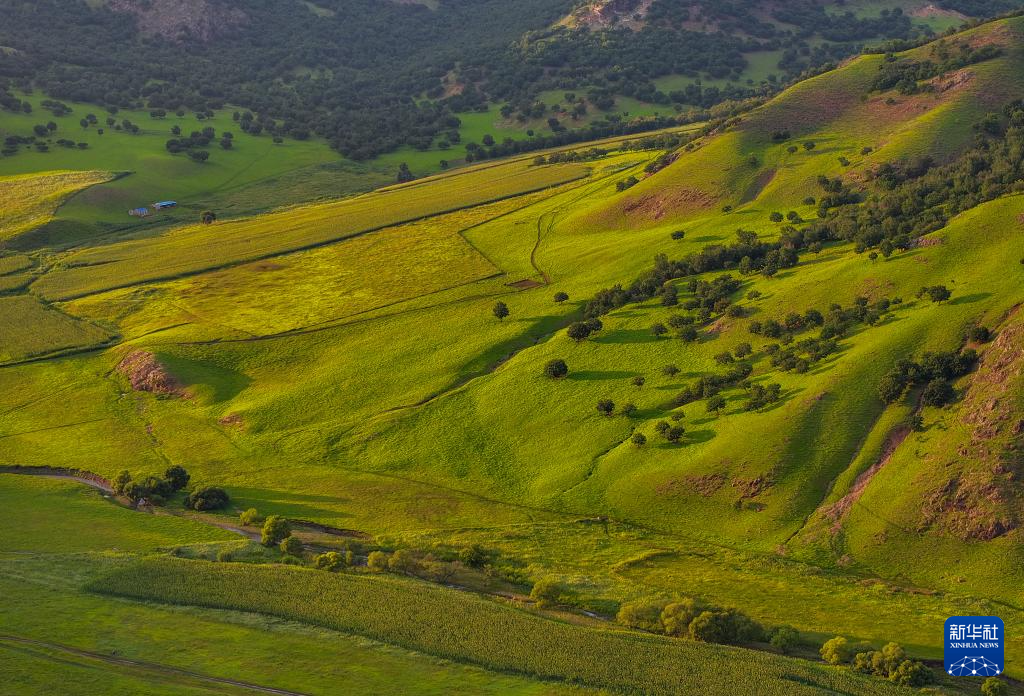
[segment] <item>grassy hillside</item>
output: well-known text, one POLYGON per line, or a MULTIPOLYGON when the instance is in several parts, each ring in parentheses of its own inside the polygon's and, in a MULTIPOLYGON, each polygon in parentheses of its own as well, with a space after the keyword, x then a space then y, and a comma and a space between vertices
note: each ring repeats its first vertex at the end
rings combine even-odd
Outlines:
MULTIPOLYGON (((889 693, 886 680, 811 663, 821 643, 837 633, 877 647, 896 640, 916 659, 941 658, 941 623, 952 613, 1000 615, 1013 636, 1024 626, 1016 595, 1020 582, 1021 301, 1024 170, 1020 153, 1024 19, 999 20, 895 56, 867 55, 795 86, 756 110, 670 139, 616 139, 473 167, 343 200, 302 205, 213 223, 122 230, 73 249, 46 241, 0 258, 9 318, 0 342, 0 464, 76 467, 112 479, 125 468, 138 479, 181 464, 194 486, 224 486, 232 500, 223 512, 194 516, 173 496, 166 508, 184 519, 145 516, 79 496, 64 483, 7 482, 12 507, 34 522, 9 551, 96 552, 73 561, 77 581, 60 586, 45 557, 0 559, 0 574, 12 583, 23 575, 84 607, 106 606, 171 627, 197 620, 210 637, 221 624, 288 622, 298 651, 326 630, 347 651, 359 635, 402 649, 397 657, 366 656, 371 692, 391 669, 436 673, 421 689, 439 692, 467 674, 483 689, 546 693, 574 683, 585 689, 751 693, 889 693), (609 626, 624 602, 677 600, 684 594, 712 607, 734 607, 768 627, 793 626, 799 659, 779 656, 761 639, 732 649, 609 626), (230 564, 147 556, 153 547, 174 543, 180 556, 212 558, 231 545, 217 529, 207 540, 195 523, 231 524, 247 508, 345 530, 346 538, 304 540, 301 563, 360 539, 355 568, 339 575, 289 567, 274 549, 230 564), (453 563, 456 580, 369 576, 363 567, 371 551, 411 553, 425 569, 453 563), (939 379, 918 364, 891 399, 882 388, 901 360, 930 364, 926 352, 946 352, 960 367, 939 379), (548 610, 526 595, 550 579, 566 591, 548 610), (125 366, 125 355, 142 356, 160 378, 156 388, 125 366), (91 536, 50 541, 47 537, 95 521, 91 536), (46 511, 65 506, 67 527, 47 527, 46 511), (544 373, 554 359, 568 366, 560 380, 544 373), (477 544, 487 561, 456 561, 477 544), (586 318, 601 321, 588 335, 577 323, 586 318), (898 69, 915 76, 882 84, 898 69)), ((272 674, 263 667, 251 680, 316 693, 335 672, 272 674)), ((116 644, 145 660, 166 640, 138 643, 118 632, 116 644)), ((237 675, 249 668, 205 657, 202 671, 237 675)), ((1010 638, 1008 674, 1024 675, 1020 640, 1010 638)), ((19 631, 37 637, 45 625, 19 608, 19 631)), ((939 683, 940 693, 977 691, 977 682, 939 683)), ((197 210, 220 194, 196 181, 197 210)), ((92 210, 81 194, 57 212, 92 210)), ((209 647, 182 651, 178 666, 209 647)))

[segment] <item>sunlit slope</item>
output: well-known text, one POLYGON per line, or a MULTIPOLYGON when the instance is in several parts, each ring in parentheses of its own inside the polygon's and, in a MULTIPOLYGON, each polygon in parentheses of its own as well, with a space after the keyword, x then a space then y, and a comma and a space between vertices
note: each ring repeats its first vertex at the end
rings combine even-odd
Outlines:
POLYGON ((196 224, 174 229, 157 238, 142 239, 90 248, 62 259, 61 267, 34 283, 33 290, 51 300, 62 300, 97 292, 219 268, 295 250, 309 248, 392 225, 546 188, 587 175, 585 166, 571 164, 533 169, 524 162, 518 166, 483 168, 328 204, 306 206, 213 225, 196 224))
POLYGON ((36 174, 9 176, 0 176, 0 245, 24 233, 42 226, 51 220, 57 208, 74 194, 87 188, 110 180, 112 176, 106 172, 92 171, 55 171, 36 174))
POLYGON ((1019 293, 1020 269, 1005 262, 1019 245, 1022 198, 994 202, 964 216, 939 234, 943 241, 885 261, 872 262, 846 248, 826 252, 773 279, 749 280, 743 291, 758 289, 765 298, 744 303, 757 318, 780 318, 790 311, 825 310, 833 302, 850 304, 855 296, 905 298, 890 322, 861 330, 842 341, 839 355, 804 375, 779 373, 768 366, 764 353, 755 353, 755 378, 782 383, 784 403, 763 413, 744 413, 733 400, 723 416, 708 415, 701 402, 681 408, 688 433, 684 447, 658 441, 652 425, 672 412, 671 397, 698 374, 716 371, 713 356, 742 342, 763 342, 746 331, 747 320, 723 321, 716 332, 697 344, 653 337, 648 327, 674 312, 653 304, 629 307, 607 316, 601 336, 576 346, 562 333, 519 355, 487 379, 365 432, 355 450, 358 459, 497 495, 642 520, 663 528, 727 537, 769 549, 787 540, 824 499, 831 482, 853 463, 863 439, 884 409, 876 395, 878 381, 895 360, 926 348, 954 349, 967 327, 987 314, 1003 312, 1019 293), (919 286, 941 281, 955 288, 956 298, 943 306, 912 298, 919 286), (593 407, 601 397, 639 406, 636 418, 602 417, 593 407), (568 379, 554 383, 541 376, 541 366, 550 358, 565 358, 571 369, 568 379), (626 441, 632 431, 644 432, 653 445, 639 451, 626 441), (675 379, 661 376, 661 367, 672 362, 684 369, 675 379), (633 376, 644 376, 648 382, 639 390, 629 382, 633 376), (506 395, 516 393, 517 407, 509 408, 506 395), (405 455, 415 449, 415 462, 405 455))
POLYGON ((691 151, 682 153, 674 163, 610 201, 582 210, 579 217, 591 226, 632 228, 656 222, 665 223, 689 221, 727 208, 736 210, 735 225, 745 225, 744 212, 794 209, 804 197, 817 195, 813 180, 820 174, 862 180, 867 167, 906 157, 929 155, 941 160, 952 156, 973 140, 973 126, 986 112, 998 110, 1009 101, 1024 96, 1024 49, 1021 44, 1024 22, 1020 17, 993 22, 898 55, 898 59, 938 61, 937 51, 957 52, 960 46, 996 46, 1002 55, 924 81, 920 93, 905 96, 895 90, 873 91, 871 86, 886 58, 881 55, 867 55, 852 60, 837 69, 796 84, 759 109, 740 117, 738 125, 707 137, 691 151))

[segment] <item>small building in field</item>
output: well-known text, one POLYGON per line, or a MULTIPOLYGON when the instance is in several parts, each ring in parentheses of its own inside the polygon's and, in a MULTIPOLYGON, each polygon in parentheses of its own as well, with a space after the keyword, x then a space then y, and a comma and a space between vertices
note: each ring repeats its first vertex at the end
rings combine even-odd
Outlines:
POLYGON ((145 217, 150 215, 150 209, 143 207, 129 210, 128 213, 130 216, 141 217, 145 217))
POLYGON ((153 205, 154 209, 158 210, 162 210, 177 207, 177 201, 164 201, 162 202, 154 203, 153 205))

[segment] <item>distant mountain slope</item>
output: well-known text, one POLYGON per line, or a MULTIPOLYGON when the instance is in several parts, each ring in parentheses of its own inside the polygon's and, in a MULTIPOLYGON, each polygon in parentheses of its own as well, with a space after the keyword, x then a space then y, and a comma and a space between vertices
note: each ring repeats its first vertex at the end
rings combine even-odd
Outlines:
MULTIPOLYGON (((405 146, 422 150, 451 136, 459 115, 494 107, 524 131, 563 130, 599 114, 621 119, 624 112, 660 110, 662 116, 777 91, 779 85, 856 53, 865 42, 914 39, 959 23, 959 15, 942 14, 953 0, 939 0, 934 13, 804 0, 781 4, 759 0, 729 3, 665 0, 613 0, 578 5, 570 0, 446 0, 437 4, 368 0, 256 0, 107 0, 103 2, 44 0, 34 3, 0 0, 0 46, 11 52, 0 65, 0 104, 20 108, 13 87, 35 85, 57 98, 123 108, 218 110, 229 104, 256 111, 265 130, 301 138, 320 134, 347 157, 364 159, 405 146), (637 100, 638 105, 613 108, 617 99, 637 100)), ((958 3, 964 16, 986 16, 1021 3, 958 3)))

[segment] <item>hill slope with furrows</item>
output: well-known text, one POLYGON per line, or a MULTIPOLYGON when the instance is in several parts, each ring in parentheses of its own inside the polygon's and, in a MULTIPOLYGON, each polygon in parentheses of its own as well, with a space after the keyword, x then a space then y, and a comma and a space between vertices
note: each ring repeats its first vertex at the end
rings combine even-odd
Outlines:
POLYGON ((991 23, 900 55, 899 62, 930 63, 937 68, 911 92, 878 85, 881 70, 890 64, 883 54, 858 57, 839 69, 799 83, 690 152, 683 152, 674 162, 604 206, 582 213, 587 223, 610 227, 643 225, 652 218, 664 222, 680 222, 721 210, 790 205, 813 193, 813 180, 819 173, 841 173, 855 182, 883 162, 918 156, 949 160, 973 140, 972 124, 985 114, 1022 95, 1016 75, 1024 64, 1021 46, 1021 24, 1017 20, 991 23), (812 142, 817 152, 832 153, 831 161, 805 157, 805 144, 812 142), (837 156, 849 160, 848 165, 835 166, 837 156))
MULTIPOLYGON (((124 468, 139 485, 179 463, 195 485, 224 487, 232 509, 200 516, 233 529, 238 511, 282 516, 328 537, 364 573, 372 549, 374 570, 477 589, 542 612, 549 599, 574 621, 601 624, 635 601, 664 603, 642 623, 622 614, 626 627, 665 633, 664 602, 734 607, 767 626, 791 625, 800 632, 808 655, 836 633, 879 646, 898 640, 915 659, 942 656, 940 625, 954 606, 965 615, 1000 615, 1019 636, 1024 492, 1020 483, 1024 429, 1024 245, 1024 16, 991 22, 900 53, 863 55, 725 120, 643 136, 622 136, 469 167, 342 201, 315 202, 232 219, 195 219, 210 207, 198 188, 178 199, 191 220, 100 236, 68 249, 45 240, 0 257, 0 281, 14 274, 0 346, 0 465, 76 469, 115 482, 124 468), (546 584, 557 597, 527 596, 546 584)), ((298 597, 285 606, 232 592, 243 575, 273 584, 293 576, 320 588, 337 576, 310 569, 279 573, 266 560, 313 564, 311 548, 294 562, 269 545, 235 558, 217 548, 175 547, 176 561, 134 567, 169 584, 123 582, 150 589, 135 598, 245 610, 351 631, 346 612, 328 617, 298 597), (205 600, 188 591, 198 563, 224 584, 205 600)), ((366 631, 377 639, 426 650, 397 612, 389 632, 366 631)), ((518 671, 444 646, 432 655, 518 671)), ((60 178, 36 176, 33 186, 65 200, 60 178)), ((109 183, 92 179, 82 207, 107 195, 109 183)), ((1008 651, 1007 671, 1024 676, 1024 653, 1008 651)), ((410 601, 423 586, 406 577, 410 601)), ((173 497, 170 510, 192 515, 173 497)))

